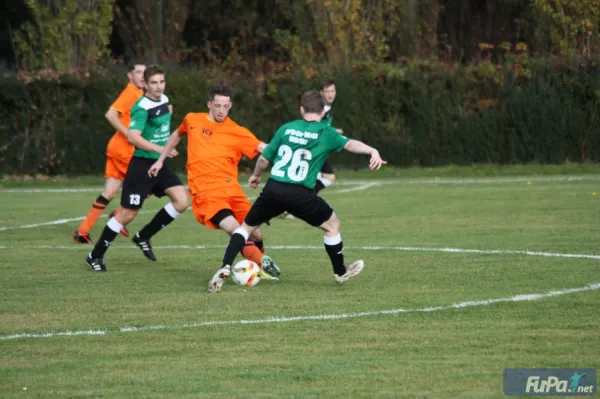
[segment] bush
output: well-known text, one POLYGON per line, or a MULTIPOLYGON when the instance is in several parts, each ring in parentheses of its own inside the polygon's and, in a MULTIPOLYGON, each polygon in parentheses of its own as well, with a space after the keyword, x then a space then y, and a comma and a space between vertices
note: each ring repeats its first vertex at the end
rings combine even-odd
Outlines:
MULTIPOLYGON (((379 148, 384 158, 397 166, 487 163, 550 163, 600 161, 599 103, 600 95, 600 73, 595 62, 509 58, 504 66, 492 65, 487 61, 475 66, 454 68, 432 61, 414 61, 402 66, 371 64, 359 64, 335 72, 338 94, 334 107, 334 125, 342 128, 349 137, 359 139, 379 148)), ((2 117, 0 144, 1 174, 97 174, 104 170, 106 144, 114 131, 104 119, 104 113, 126 83, 124 71, 109 70, 86 76, 67 75, 36 78, 27 82, 9 77, 0 78, 0 102, 2 117)), ((172 129, 179 125, 186 113, 206 110, 206 92, 209 85, 220 82, 231 84, 235 91, 231 118, 251 129, 262 140, 269 141, 282 123, 299 117, 299 99, 304 91, 319 88, 319 76, 329 76, 332 67, 323 67, 322 71, 294 70, 279 71, 266 79, 260 75, 252 77, 212 70, 182 69, 168 72, 166 92, 174 106, 172 129)), ((333 163, 350 167, 366 166, 365 158, 345 153, 333 155, 333 163)), ((172 163, 176 169, 183 170, 185 161, 185 155, 172 163)))

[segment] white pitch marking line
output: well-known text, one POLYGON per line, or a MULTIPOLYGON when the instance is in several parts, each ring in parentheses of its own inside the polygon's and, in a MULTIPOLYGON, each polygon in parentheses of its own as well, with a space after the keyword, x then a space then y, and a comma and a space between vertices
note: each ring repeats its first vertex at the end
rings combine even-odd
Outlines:
MULTIPOLYGON (((62 219, 36 224, 31 224, 27 225, 17 226, 0 227, 0 231, 5 231, 9 230, 22 229, 33 228, 52 225, 58 225, 86 219, 84 215, 80 217, 62 219)), ((360 191, 378 185, 378 183, 369 183, 356 187, 348 189, 342 190, 331 190, 332 193, 338 192, 343 193, 343 192, 360 191)), ((247 199, 251 201, 257 198, 256 196, 251 196, 247 199)), ((139 214, 154 212, 157 211, 140 211, 139 214)), ((100 217, 107 217, 107 215, 103 215, 100 217)))
MULTIPOLYGON (((371 251, 384 250, 428 252, 465 253, 471 253, 487 255, 520 255, 565 258, 579 258, 600 260, 600 255, 586 254, 557 253, 525 250, 491 250, 452 248, 418 247, 388 246, 346 246, 346 249, 353 250, 364 250, 371 251)), ((12 249, 16 248, 35 249, 53 249, 78 250, 83 247, 80 245, 26 245, 22 246, 0 246, 0 249, 12 249)), ((172 249, 176 250, 185 249, 196 249, 200 250, 209 249, 222 249, 226 247, 222 245, 154 245, 153 249, 172 249)), ((271 245, 267 248, 275 250, 323 250, 322 246, 279 245, 271 245)), ((124 249, 137 249, 137 246, 112 245, 111 248, 124 249)))
POLYGON ((0 189, 0 193, 68 193, 91 192, 102 192, 104 188, 100 187, 91 187, 87 188, 57 188, 35 189, 0 189))
MULTIPOLYGON (((0 227, 0 231, 20 229, 34 228, 43 226, 54 225, 64 224, 76 221, 84 220, 85 216, 80 217, 62 219, 36 224, 23 225, 19 226, 0 227)), ((158 210, 146 210, 148 211, 143 211, 137 212, 140 214, 155 212, 158 210)), ((100 217, 105 218, 109 216, 104 214, 100 217)))
POLYGON ((498 303, 520 302, 527 301, 535 301, 547 298, 600 289, 600 283, 593 283, 582 287, 554 290, 543 293, 525 294, 516 295, 509 297, 480 300, 465 301, 445 306, 430 306, 422 308, 403 308, 364 312, 335 314, 312 315, 289 317, 269 317, 261 319, 213 321, 179 324, 168 324, 154 325, 143 327, 127 326, 116 329, 98 329, 36 333, 16 333, 8 335, 0 335, 0 341, 5 341, 32 338, 36 339, 43 338, 86 335, 90 336, 117 333, 125 333, 161 330, 173 330, 214 326, 283 323, 302 321, 322 321, 386 315, 396 315, 406 313, 432 312, 485 306, 498 303))
MULTIPOLYGON (((374 183, 382 185, 395 184, 399 185, 406 184, 479 184, 502 183, 537 182, 574 181, 595 181, 600 180, 600 175, 577 175, 575 176, 532 176, 510 177, 486 178, 447 178, 443 177, 411 179, 403 178, 394 178, 375 180, 346 180, 336 181, 335 186, 346 185, 358 185, 374 183)), ((36 189, 17 188, 13 189, 0 189, 0 193, 63 193, 80 192, 103 191, 102 187, 86 188, 58 188, 36 189)), ((245 181, 241 184, 245 187, 245 181)))
POLYGON ((372 187, 381 185, 377 182, 372 182, 370 183, 363 184, 356 187, 355 187, 344 189, 332 190, 329 192, 334 193, 345 193, 365 190, 372 187))

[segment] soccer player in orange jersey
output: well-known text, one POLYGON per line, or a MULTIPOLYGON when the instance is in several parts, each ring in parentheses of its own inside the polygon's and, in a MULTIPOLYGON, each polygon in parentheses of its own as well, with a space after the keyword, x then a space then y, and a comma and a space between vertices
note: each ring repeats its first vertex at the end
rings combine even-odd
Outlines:
MULTIPOLYGON (((116 130, 107 147, 107 159, 105 171, 105 184, 103 193, 96 199, 87 215, 73 235, 75 242, 85 244, 91 244, 92 240, 89 233, 109 203, 117 194, 125 177, 126 172, 134 151, 135 147, 128 142, 127 135, 128 127, 131 119, 130 111, 135 102, 143 96, 145 63, 135 60, 128 62, 128 74, 129 82, 126 87, 106 112, 105 117, 116 130)), ((120 232, 128 238, 129 234, 125 227, 120 232)), ((119 212, 121 208, 111 213, 111 217, 119 212)))
MULTIPOLYGON (((230 235, 240 226, 251 207, 250 203, 238 181, 238 165, 243 155, 254 159, 267 145, 258 139, 246 128, 239 125, 227 116, 232 107, 232 91, 228 85, 215 85, 208 90, 208 113, 188 113, 177 130, 173 132, 164 148, 163 153, 149 171, 151 175, 158 173, 171 150, 175 148, 183 135, 188 135, 187 154, 187 166, 189 190, 193 197, 192 204, 193 212, 198 222, 212 229, 220 229, 230 235)), ((262 278, 276 277, 279 275, 279 269, 270 257, 263 254, 264 248, 261 230, 256 230, 246 243, 242 254, 245 258, 256 262, 263 270, 262 278)))

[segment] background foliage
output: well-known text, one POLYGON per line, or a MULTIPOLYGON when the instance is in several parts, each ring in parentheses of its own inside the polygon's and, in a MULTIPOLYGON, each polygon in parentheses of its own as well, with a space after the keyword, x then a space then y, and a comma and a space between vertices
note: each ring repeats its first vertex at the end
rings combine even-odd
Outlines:
MULTIPOLYGON (((267 141, 279 124, 297 116, 299 95, 305 90, 318 88, 321 77, 336 77, 339 95, 335 105, 335 123, 350 135, 380 147, 393 165, 541 162, 545 163, 597 161, 600 141, 598 129, 598 24, 600 20, 600 0, 468 0, 457 2, 450 0, 307 0, 292 2, 280 0, 112 0, 23 0, 5 4, 6 11, 0 18, 5 71, 0 81, 1 122, 0 173, 96 173, 103 168, 105 144, 113 132, 102 115, 126 82, 121 64, 137 55, 168 66, 168 93, 176 109, 174 125, 188 112, 204 110, 206 88, 212 83, 227 82, 237 89, 232 117, 267 141)), ((355 167, 359 159, 339 154, 334 161, 355 167)))
MULTIPOLYGON (((379 147, 385 158, 395 165, 427 165, 485 163, 516 163, 531 162, 550 163, 600 161, 599 113, 600 73, 596 61, 526 60, 527 63, 508 62, 501 67, 487 63, 450 69, 440 62, 417 61, 401 66, 366 63, 335 70, 339 97, 335 105, 335 125, 342 127, 348 135, 379 147)), ((102 116, 124 83, 124 71, 116 69, 92 74, 88 77, 65 74, 52 79, 36 79, 29 82, 4 78, 0 83, 5 89, 0 92, 1 129, 0 156, 1 173, 85 174, 103 170, 105 145, 113 131, 102 116)), ((167 73, 167 93, 175 107, 173 129, 187 113, 205 110, 207 85, 222 81, 232 84, 236 91, 231 118, 248 127, 263 140, 268 141, 279 124, 298 117, 299 99, 304 90, 318 87, 319 78, 332 70, 318 70, 309 78, 298 68, 258 82, 234 73, 226 75, 220 70, 183 69, 167 73)), ((334 163, 355 167, 363 166, 364 160, 350 155, 335 154, 334 163)), ((184 156, 174 164, 183 168, 184 156)))

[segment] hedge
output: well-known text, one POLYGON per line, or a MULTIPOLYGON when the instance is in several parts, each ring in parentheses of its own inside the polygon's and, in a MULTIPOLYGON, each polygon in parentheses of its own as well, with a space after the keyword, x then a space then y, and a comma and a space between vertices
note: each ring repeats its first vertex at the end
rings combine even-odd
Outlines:
MULTIPOLYGON (((528 60, 499 66, 486 63, 464 67, 447 66, 433 61, 423 61, 402 65, 356 65, 335 71, 338 96, 334 105, 334 125, 344 129, 345 134, 376 146, 390 163, 397 166, 490 163, 550 163, 600 161, 599 101, 600 97, 600 72, 595 61, 528 60)), ((0 77, 1 136, 0 141, 0 174, 99 174, 104 170, 106 144, 113 132, 103 114, 126 83, 125 71, 107 70, 86 76, 72 75, 25 80, 9 76, 0 77)), ((197 69, 168 70, 166 92, 174 106, 173 129, 187 113, 206 110, 206 92, 209 84, 223 82, 231 84, 235 91, 231 118, 251 129, 259 138, 268 141, 280 124, 299 116, 299 98, 304 91, 318 88, 319 76, 328 76, 329 66, 319 70, 298 69, 261 78, 197 69)), ((333 164, 364 168, 366 160, 350 154, 334 154, 333 164)), ((175 169, 184 169, 185 155, 173 161, 175 169)))

